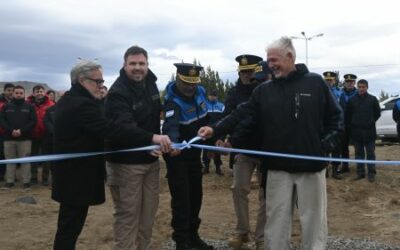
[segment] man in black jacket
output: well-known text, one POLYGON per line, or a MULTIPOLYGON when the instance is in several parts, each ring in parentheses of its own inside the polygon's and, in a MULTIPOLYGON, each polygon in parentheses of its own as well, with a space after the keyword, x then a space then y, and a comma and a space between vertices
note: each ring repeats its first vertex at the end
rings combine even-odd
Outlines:
MULTIPOLYGON (((232 191, 234 208, 237 221, 234 235, 228 239, 228 245, 236 250, 249 241, 250 226, 249 215, 249 202, 248 198, 251 188, 251 179, 256 169, 258 180, 261 180, 260 159, 251 155, 241 154, 231 154, 230 162, 233 168, 233 180, 232 191)), ((248 100, 253 90, 258 86, 259 82, 254 80, 255 69, 259 66, 258 63, 262 62, 262 58, 254 55, 243 54, 236 57, 238 64, 239 78, 234 88, 229 91, 225 103, 226 107, 223 116, 229 115, 232 112, 240 105, 248 100)), ((255 239, 257 248, 263 245, 263 228, 265 224, 265 201, 262 190, 260 188, 259 193, 260 206, 258 211, 257 222, 255 233, 255 239)), ((259 137, 255 130, 243 140, 235 146, 240 148, 249 149, 258 149, 259 137)), ((227 139, 232 143, 232 133, 230 138, 227 139)))
MULTIPOLYGON (((102 67, 97 62, 82 60, 71 69, 71 89, 58 101, 55 113, 54 133, 55 139, 55 153, 83 153, 104 151, 104 139, 119 141, 123 144, 134 143, 141 146, 152 143, 148 141, 138 135, 134 125, 120 124, 114 121, 109 121, 105 117, 101 103, 101 87, 104 82, 102 74, 102 67)), ((104 186, 105 176, 105 164, 103 155, 94 156, 58 161, 53 169, 52 198, 60 203, 58 225, 54 245, 54 250, 75 249, 76 242, 85 222, 89 206, 101 204, 105 201, 105 190, 104 186)))
MULTIPOLYGON (((206 127, 199 130, 199 135, 205 137, 226 133, 234 129, 237 122, 247 117, 254 120, 253 124, 259 124, 262 129, 260 136, 262 140, 262 150, 282 153, 321 156, 335 147, 337 142, 337 135, 343 130, 343 118, 341 109, 330 92, 329 88, 320 75, 310 73, 305 65, 295 63, 296 52, 289 37, 283 37, 270 45, 267 50, 267 58, 274 77, 272 81, 261 85, 253 91, 249 101, 212 128, 206 127)), ((268 169, 268 174, 266 188, 266 207, 267 217, 264 235, 265 239, 265 249, 276 250, 290 250, 290 235, 293 209, 296 198, 299 209, 303 238, 302 249, 319 250, 326 248, 327 234, 327 205, 325 172, 326 162, 276 157, 267 157, 262 160, 268 169)))
MULTIPOLYGON (((114 249, 150 249, 152 229, 159 201, 159 172, 160 168, 158 158, 160 151, 153 152, 136 152, 112 154, 107 156, 107 180, 113 199, 115 212, 114 217, 114 249)), ((160 97, 156 82, 157 78, 148 67, 148 58, 147 51, 137 46, 132 46, 124 54, 124 64, 119 76, 111 87, 105 101, 105 111, 108 119, 118 125, 131 127, 136 136, 135 140, 128 141, 112 140, 106 141, 107 150, 116 150, 142 146, 142 141, 149 145, 153 143, 161 144, 162 152, 168 152, 171 142, 168 136, 160 135, 160 114, 161 110, 160 97)))
MULTIPOLYGON (((355 149, 355 155, 356 159, 365 160, 365 150, 367 160, 375 160, 375 150, 376 128, 375 124, 381 114, 379 103, 376 97, 371 95, 367 92, 368 88, 368 81, 364 79, 361 79, 357 82, 358 94, 349 100, 346 110, 346 119, 349 123, 351 128, 351 137, 353 141, 355 149)), ((357 174, 356 181, 365 178, 365 163, 357 163, 357 174)), ((376 173, 375 164, 367 164, 368 168, 368 179, 370 182, 374 182, 376 173)))
MULTIPOLYGON (((15 86, 13 92, 13 99, 2 108, 1 115, 1 126, 4 130, 4 154, 6 159, 10 159, 30 156, 31 152, 31 134, 37 120, 35 111, 33 106, 29 104, 25 101, 25 89, 21 86, 15 86)), ((6 169, 5 182, 6 180, 5 188, 10 188, 14 186, 16 170, 16 163, 12 164, 8 163, 6 169)), ((31 173, 31 167, 30 163, 23 163, 21 166, 21 171, 23 186, 24 189, 30 189, 31 173)))

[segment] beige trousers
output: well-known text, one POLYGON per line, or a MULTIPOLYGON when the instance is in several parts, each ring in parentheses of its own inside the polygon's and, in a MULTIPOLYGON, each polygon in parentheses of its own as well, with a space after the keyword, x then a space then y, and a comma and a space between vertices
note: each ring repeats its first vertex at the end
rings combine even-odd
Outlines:
POLYGON ((154 221, 159 202, 159 172, 160 170, 159 161, 149 164, 120 164, 107 162, 106 166, 107 170, 107 182, 110 188, 114 204, 114 222, 113 226, 114 230, 114 250, 145 250, 150 249, 151 238, 154 221))
MULTIPOLYGON (((249 201, 248 196, 251 189, 251 179, 254 171, 260 167, 260 160, 256 158, 241 154, 235 155, 235 162, 233 166, 234 175, 233 178, 233 186, 232 190, 234 207, 237 219, 236 233, 241 234, 247 234, 250 232, 249 215, 249 201)), ((257 215, 257 219, 255 231, 255 241, 259 242, 264 240, 264 230, 266 218, 265 208, 266 204, 264 196, 264 190, 260 188, 258 192, 259 207, 257 215)), ((257 170, 257 177, 260 184, 261 182, 261 172, 257 170)))
POLYGON ((293 211, 296 200, 298 205, 300 220, 302 231, 302 244, 301 249, 308 250, 325 250, 327 241, 327 202, 326 187, 325 170, 314 173, 290 173, 283 171, 268 170, 266 201, 269 200, 266 207, 267 219, 265 230, 265 249, 272 250, 290 250, 290 243, 293 211))
MULTIPOLYGON (((24 140, 20 141, 14 140, 8 140, 4 142, 4 153, 5 159, 9 159, 25 157, 30 156, 31 152, 31 140, 24 140)), ((16 164, 7 164, 6 168, 6 172, 5 179, 6 183, 14 183, 16 174, 16 164)), ((30 163, 21 164, 21 175, 23 183, 30 183, 31 179, 31 167, 30 163)))

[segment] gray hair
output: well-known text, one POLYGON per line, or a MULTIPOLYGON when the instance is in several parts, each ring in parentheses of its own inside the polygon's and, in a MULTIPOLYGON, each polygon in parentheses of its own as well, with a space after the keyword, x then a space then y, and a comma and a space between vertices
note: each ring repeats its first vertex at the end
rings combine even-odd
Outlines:
POLYGON ((267 53, 269 49, 279 49, 286 53, 291 53, 295 62, 296 58, 296 51, 293 45, 292 40, 292 39, 286 36, 284 36, 277 40, 276 40, 269 45, 266 49, 267 53))
POLYGON ((70 72, 71 84, 73 84, 77 83, 80 77, 85 76, 89 77, 89 72, 95 70, 102 70, 102 66, 98 63, 94 61, 90 60, 81 59, 71 70, 70 72))

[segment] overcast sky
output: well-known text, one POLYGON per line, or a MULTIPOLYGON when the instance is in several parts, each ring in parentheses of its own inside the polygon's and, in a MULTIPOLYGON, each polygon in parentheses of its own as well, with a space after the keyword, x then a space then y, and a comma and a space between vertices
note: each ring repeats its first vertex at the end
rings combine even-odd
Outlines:
MULTIPOLYGON (((319 0, 287 1, 250 0, 246 1, 226 0, 211 0, 193 1, 189 0, 105 1, 78 1, 44 0, 26 1, 0 1, 0 81, 12 81, 25 80, 43 82, 58 90, 69 89, 69 71, 79 57, 90 59, 98 58, 104 69, 106 85, 110 86, 117 76, 122 64, 124 51, 132 45, 143 46, 149 53, 150 67, 158 77, 158 86, 162 90, 175 70, 173 62, 192 62, 194 58, 198 59, 204 67, 209 65, 215 70, 219 71, 222 78, 234 81, 237 77, 235 57, 240 54, 249 53, 266 58, 265 48, 268 44, 282 36, 300 36, 303 30, 307 37, 322 33, 323 37, 317 37, 308 42, 308 65, 310 70, 319 73, 328 70, 339 70, 342 77, 345 73, 353 73, 368 80, 370 84, 370 92, 377 94, 382 90, 394 94, 400 94, 400 18, 397 1, 323 1, 319 0)), ((306 62, 305 40, 298 39, 293 41, 297 51, 297 63, 306 62)))

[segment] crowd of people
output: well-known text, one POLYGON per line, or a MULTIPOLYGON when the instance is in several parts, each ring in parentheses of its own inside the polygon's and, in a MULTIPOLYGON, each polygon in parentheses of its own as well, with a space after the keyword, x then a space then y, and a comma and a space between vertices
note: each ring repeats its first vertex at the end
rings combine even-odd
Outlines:
MULTIPOLYGON (((187 63, 175 63, 177 77, 168 83, 163 105, 156 83, 157 77, 149 68, 147 51, 139 46, 129 47, 123 56, 123 65, 116 80, 108 90, 104 85, 102 66, 97 61, 81 60, 70 71, 71 87, 56 104, 54 93, 39 85, 33 87, 33 95, 26 98, 24 87, 7 84, 0 99, 0 130, 4 155, 6 159, 49 153, 80 153, 116 150, 159 144, 159 148, 149 152, 124 152, 58 161, 50 164, 21 164, 21 179, 25 190, 37 181, 37 168, 42 167, 42 185, 48 185, 50 179, 48 170, 51 166, 52 198, 60 203, 57 230, 54 241, 54 250, 73 249, 85 223, 90 206, 105 203, 105 181, 110 191, 114 207, 113 220, 114 250, 150 249, 153 225, 159 202, 160 156, 166 161, 168 184, 171 196, 173 238, 177 250, 206 250, 215 248, 203 240, 199 234, 203 175, 210 173, 210 164, 213 159, 217 175, 223 175, 220 153, 192 148, 181 150, 171 144, 201 136, 204 144, 265 151, 314 156, 330 156, 344 159, 349 158, 349 145, 354 144, 356 159, 375 159, 376 120, 380 117, 380 107, 377 99, 368 93, 368 80, 358 79, 353 73, 344 75, 344 88, 338 88, 338 74, 330 70, 320 75, 309 71, 305 64, 296 64, 296 51, 290 38, 281 37, 266 48, 267 60, 255 55, 243 54, 236 57, 238 65, 238 79, 234 88, 230 90, 224 103, 218 102, 216 90, 205 90, 201 85, 200 73, 203 67, 187 63), (164 112, 163 126, 160 131, 160 115, 164 112)), ((308 160, 277 157, 263 157, 246 154, 231 154, 229 164, 233 171, 232 197, 237 222, 234 234, 228 240, 228 245, 237 250, 250 241, 249 196, 252 176, 256 175, 260 185, 258 197, 259 204, 254 239, 256 249, 290 249, 290 241, 293 210, 296 204, 300 214, 303 249, 325 249, 327 241, 327 201, 326 188, 327 166, 332 165, 332 177, 339 180, 342 173, 350 171, 347 163, 308 160)), ((15 186, 16 164, 7 164, 4 189, 15 186)), ((366 177, 364 164, 358 162, 356 181, 366 177)), ((368 181, 375 182, 375 164, 368 164, 368 181)), ((400 102, 394 108, 393 117, 398 123, 400 119, 400 102)))

